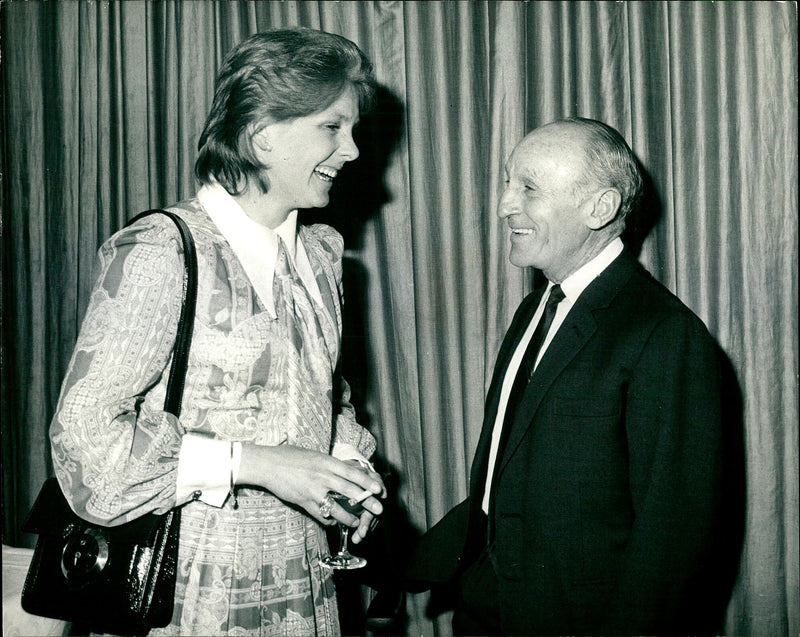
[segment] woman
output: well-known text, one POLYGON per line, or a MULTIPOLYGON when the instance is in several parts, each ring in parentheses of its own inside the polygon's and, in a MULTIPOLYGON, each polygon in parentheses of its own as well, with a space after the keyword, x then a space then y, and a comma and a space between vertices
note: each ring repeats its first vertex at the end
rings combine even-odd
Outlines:
POLYGON ((352 135, 362 107, 375 89, 370 62, 350 40, 307 28, 258 33, 229 53, 218 75, 213 105, 200 140, 195 172, 202 185, 195 198, 171 207, 190 226, 199 257, 199 288, 194 329, 180 422, 162 409, 183 284, 181 245, 171 220, 153 214, 110 238, 99 250, 99 272, 50 431, 56 475, 75 511, 88 520, 107 525, 121 524, 152 511, 159 513, 182 506, 179 565, 172 624, 151 634, 192 634, 331 635, 340 632, 331 572, 319 563, 328 551, 324 527, 340 521, 355 527, 352 540, 359 543, 382 508, 383 483, 366 460, 376 448, 373 437, 356 423, 347 385, 340 376, 342 239, 330 226, 297 226, 297 209, 326 206, 332 182, 343 165, 359 156, 352 135), (330 490, 356 497, 370 490, 360 520, 326 498, 330 490))

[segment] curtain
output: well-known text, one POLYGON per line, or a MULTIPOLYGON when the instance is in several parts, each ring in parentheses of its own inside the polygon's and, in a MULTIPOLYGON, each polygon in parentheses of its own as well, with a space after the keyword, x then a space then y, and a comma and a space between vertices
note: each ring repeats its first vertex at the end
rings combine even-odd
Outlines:
MULTIPOLYGON (((556 117, 576 115, 604 120, 624 134, 648 171, 648 203, 629 236, 644 265, 702 318, 728 358, 736 390, 727 397, 741 411, 745 501, 744 544, 726 630, 731 635, 796 635, 800 629, 798 571, 797 4, 776 2, 164 2, 66 2, 7 2, 0 5, 3 87, 2 188, 3 216, 2 412, 4 543, 24 546, 34 541, 19 528, 43 479, 52 472, 46 430, 90 291, 94 254, 101 241, 136 213, 193 195, 192 171, 198 137, 211 101, 215 72, 228 49, 252 32, 298 24, 339 33, 357 42, 374 62, 380 86, 376 107, 358 130, 362 158, 341 176, 329 209, 303 214, 338 227, 346 237, 346 368, 362 420, 375 434, 402 518, 414 532, 425 531, 466 495, 469 467, 482 423, 483 401, 501 339, 519 302, 532 285, 532 274, 509 264, 507 238, 495 213, 505 159, 525 132, 556 117)), ((432 616, 426 594, 409 597, 407 634, 449 634, 448 615, 432 616)))

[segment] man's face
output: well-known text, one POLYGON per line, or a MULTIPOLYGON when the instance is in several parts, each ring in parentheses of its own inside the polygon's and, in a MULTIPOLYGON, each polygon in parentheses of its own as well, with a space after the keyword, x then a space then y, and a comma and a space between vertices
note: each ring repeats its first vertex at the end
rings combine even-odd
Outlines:
POLYGON ((511 230, 510 262, 519 267, 534 267, 542 270, 549 280, 559 283, 581 265, 593 242, 592 231, 586 223, 590 211, 588 201, 580 199, 582 190, 579 186, 583 173, 584 160, 583 141, 579 133, 568 126, 556 124, 537 129, 524 138, 514 150, 506 166, 506 185, 498 206, 498 215, 505 220, 511 230))

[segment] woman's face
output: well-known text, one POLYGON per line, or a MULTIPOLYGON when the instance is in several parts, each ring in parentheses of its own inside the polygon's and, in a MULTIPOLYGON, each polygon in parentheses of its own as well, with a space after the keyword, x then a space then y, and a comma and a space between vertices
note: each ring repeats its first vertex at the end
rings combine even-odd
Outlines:
POLYGON ((265 130, 270 149, 267 157, 266 170, 269 186, 266 196, 272 205, 280 208, 286 212, 300 208, 325 207, 329 201, 329 194, 333 181, 344 164, 357 158, 359 153, 353 139, 353 129, 359 118, 358 98, 355 90, 351 85, 328 108, 313 114, 268 125, 265 130))

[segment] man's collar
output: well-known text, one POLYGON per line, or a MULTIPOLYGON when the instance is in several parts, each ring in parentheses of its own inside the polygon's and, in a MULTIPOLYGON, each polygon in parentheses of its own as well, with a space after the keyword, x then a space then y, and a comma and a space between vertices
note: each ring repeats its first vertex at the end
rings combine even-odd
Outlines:
POLYGON ((596 278, 621 254, 624 249, 624 245, 621 239, 617 237, 610 242, 600 253, 569 276, 561 283, 561 287, 567 299, 574 303, 591 282, 596 278))

